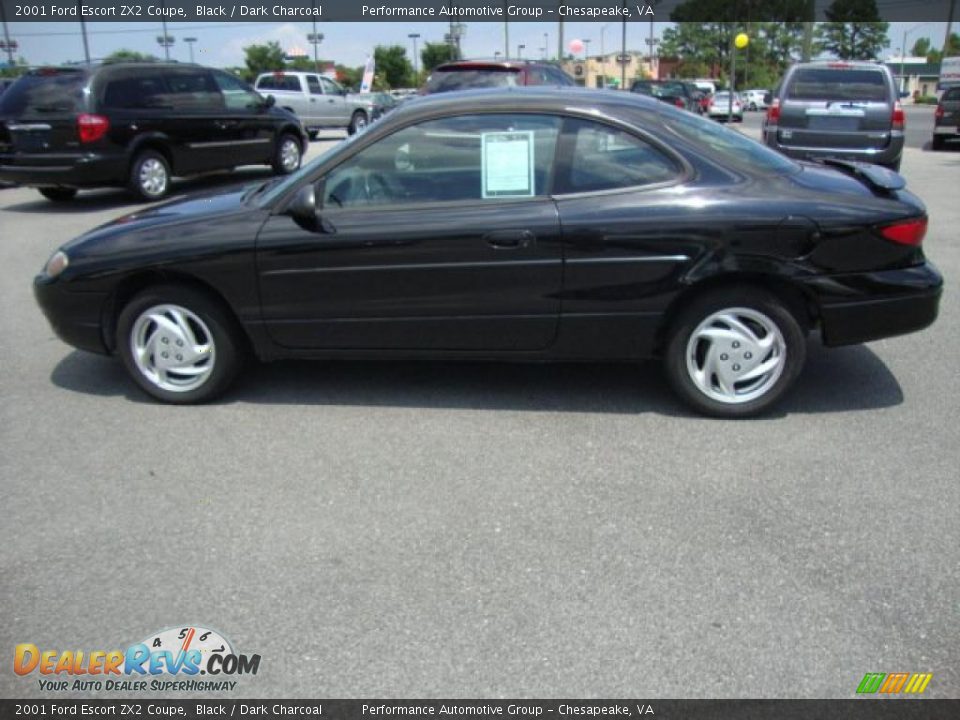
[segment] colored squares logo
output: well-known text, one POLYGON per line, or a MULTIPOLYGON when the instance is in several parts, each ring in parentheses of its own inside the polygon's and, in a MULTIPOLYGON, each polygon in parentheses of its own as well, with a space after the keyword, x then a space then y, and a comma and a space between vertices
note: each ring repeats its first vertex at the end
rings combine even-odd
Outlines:
POLYGON ((897 694, 901 693, 912 694, 919 694, 924 692, 933 677, 933 673, 867 673, 863 678, 856 691, 859 694, 897 694))

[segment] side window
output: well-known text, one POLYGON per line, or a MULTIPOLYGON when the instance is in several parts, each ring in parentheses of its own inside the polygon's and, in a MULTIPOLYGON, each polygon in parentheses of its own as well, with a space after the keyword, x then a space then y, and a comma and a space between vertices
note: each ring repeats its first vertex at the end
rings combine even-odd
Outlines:
POLYGON ((319 79, 322 85, 324 94, 339 95, 343 90, 339 85, 328 78, 320 76, 319 79))
POLYGON ((271 90, 276 89, 276 84, 273 77, 265 76, 257 79, 255 86, 257 90, 271 90))
POLYGON ((565 131, 573 135, 574 145, 569 177, 564 192, 587 192, 641 186, 669 181, 680 175, 682 169, 670 158, 640 138, 621 130, 589 121, 571 120, 565 131))
POLYGON ((306 77, 309 93, 313 95, 322 95, 323 93, 318 77, 314 75, 308 75, 306 77))
POLYGON ((116 77, 112 78, 107 82, 103 98, 103 107, 113 109, 158 109, 171 104, 167 89, 162 77, 158 74, 142 74, 138 76, 116 77))
POLYGON ((261 102, 260 96, 241 80, 225 72, 214 71, 214 79, 223 96, 226 109, 248 109, 257 107, 261 102))
POLYGON ((329 208, 411 203, 462 202, 492 202, 541 196, 550 192, 556 145, 561 122, 560 118, 551 116, 491 114, 487 115, 467 115, 430 121, 403 129, 366 148, 330 172, 325 181, 323 206, 329 208))
POLYGON ((223 108, 224 104, 223 98, 209 71, 178 70, 168 74, 166 80, 176 109, 187 110, 218 110, 223 108))

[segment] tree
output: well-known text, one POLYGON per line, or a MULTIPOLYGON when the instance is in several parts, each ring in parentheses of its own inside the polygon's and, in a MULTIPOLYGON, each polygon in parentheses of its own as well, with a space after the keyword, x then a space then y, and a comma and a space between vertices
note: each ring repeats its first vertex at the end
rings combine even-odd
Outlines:
POLYGON ((265 44, 254 44, 244 48, 246 71, 246 79, 252 82, 259 75, 263 73, 278 71, 285 69, 285 54, 278 42, 272 41, 265 44))
POLYGON ((135 62, 158 61, 157 57, 151 54, 127 49, 120 49, 111 53, 104 58, 105 61, 118 62, 135 62))
MULTIPOLYGON (((947 46, 947 57, 957 56, 960 55, 960 36, 956 33, 951 33, 947 46)), ((940 63, 943 56, 942 50, 938 49, 931 49, 927 55, 928 62, 933 63, 940 63)))
POLYGON ((457 59, 455 49, 450 43, 437 43, 427 42, 420 51, 422 71, 428 73, 441 64, 457 59))
POLYGON ((381 84, 385 85, 387 89, 409 86, 413 73, 413 69, 409 60, 406 56, 406 49, 401 45, 384 46, 380 45, 375 47, 374 56, 377 76, 381 79, 381 84))
POLYGON ((914 44, 909 54, 914 57, 927 57, 931 50, 931 42, 929 38, 925 37, 920 37, 914 44))
POLYGON ((342 85, 350 88, 357 89, 361 86, 364 70, 363 66, 353 68, 339 64, 335 66, 338 78, 342 85))
POLYGON ((875 0, 835 0, 824 12, 829 21, 818 25, 817 32, 819 49, 833 54, 841 59, 860 60, 874 60, 881 50, 889 45, 887 34, 889 23, 881 21, 875 0))
POLYGON ((329 63, 321 58, 316 63, 312 57, 304 56, 297 56, 286 61, 284 68, 289 70, 309 72, 316 72, 318 67, 322 69, 329 63))

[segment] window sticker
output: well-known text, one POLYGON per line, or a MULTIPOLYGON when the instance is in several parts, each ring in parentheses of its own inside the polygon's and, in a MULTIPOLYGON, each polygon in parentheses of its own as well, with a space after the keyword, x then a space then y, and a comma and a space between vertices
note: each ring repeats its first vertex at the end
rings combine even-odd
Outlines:
POLYGON ((530 197, 534 195, 534 131, 482 132, 482 198, 523 197, 530 197))

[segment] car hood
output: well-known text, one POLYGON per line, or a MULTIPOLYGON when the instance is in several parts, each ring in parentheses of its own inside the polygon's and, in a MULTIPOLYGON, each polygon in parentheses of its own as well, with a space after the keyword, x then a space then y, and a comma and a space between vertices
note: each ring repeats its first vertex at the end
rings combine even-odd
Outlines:
POLYGON ((65 244, 63 248, 74 261, 107 259, 128 260, 184 254, 189 255, 214 248, 224 249, 228 246, 236 248, 252 246, 262 219, 266 217, 266 211, 243 201, 245 194, 256 188, 257 184, 224 188, 173 200, 169 202, 125 215, 98 227, 65 244))

